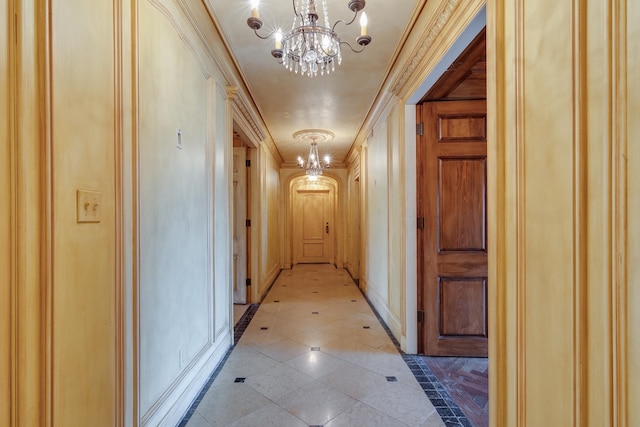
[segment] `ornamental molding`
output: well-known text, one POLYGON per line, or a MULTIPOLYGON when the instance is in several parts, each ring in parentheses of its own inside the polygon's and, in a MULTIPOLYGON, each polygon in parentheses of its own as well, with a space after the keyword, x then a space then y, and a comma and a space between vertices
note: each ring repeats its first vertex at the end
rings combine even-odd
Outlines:
POLYGON ((261 128, 256 121, 250 111, 248 107, 242 98, 242 96, 233 96, 233 102, 239 112, 245 121, 251 128, 255 134, 259 138, 259 142, 266 140, 265 139, 265 135, 261 128))
POLYGON ((413 56, 409 62, 404 68, 400 76, 390 91, 395 95, 399 97, 401 91, 424 58, 436 39, 441 33, 443 29, 448 22, 462 0, 447 0, 434 23, 429 30, 426 36, 418 48, 414 52, 413 56))
POLYGON ((296 132, 292 135, 293 139, 299 141, 309 143, 316 142, 328 142, 332 141, 335 137, 334 133, 327 130, 321 129, 305 129, 296 132))

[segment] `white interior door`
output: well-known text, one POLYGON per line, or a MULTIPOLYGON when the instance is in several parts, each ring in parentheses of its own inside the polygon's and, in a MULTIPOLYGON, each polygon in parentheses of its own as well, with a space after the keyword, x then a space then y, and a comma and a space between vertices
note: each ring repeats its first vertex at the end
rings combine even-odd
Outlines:
POLYGON ((233 158, 233 197, 234 219, 233 242, 233 256, 234 280, 233 293, 234 303, 239 304, 245 304, 247 301, 247 288, 246 284, 247 272, 247 241, 246 237, 247 199, 246 147, 234 147, 233 158))
POLYGON ((333 237, 334 233, 332 191, 328 189, 312 190, 298 189, 295 194, 295 199, 293 245, 294 250, 293 263, 333 263, 333 237))

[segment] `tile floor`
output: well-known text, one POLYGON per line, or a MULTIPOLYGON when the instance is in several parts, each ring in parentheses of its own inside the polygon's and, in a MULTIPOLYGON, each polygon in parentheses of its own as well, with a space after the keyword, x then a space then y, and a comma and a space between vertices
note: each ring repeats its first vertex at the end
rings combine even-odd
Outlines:
POLYGON ((443 413, 447 425, 468 425, 444 410, 444 400, 437 411, 425 393, 435 388, 422 371, 420 376, 411 356, 402 356, 361 293, 346 272, 329 265, 296 265, 293 270, 283 271, 260 306, 251 305, 240 321, 246 328, 236 345, 213 375, 180 425, 191 427, 235 426, 313 426, 336 427, 343 426, 426 427, 446 425, 438 412, 443 413))

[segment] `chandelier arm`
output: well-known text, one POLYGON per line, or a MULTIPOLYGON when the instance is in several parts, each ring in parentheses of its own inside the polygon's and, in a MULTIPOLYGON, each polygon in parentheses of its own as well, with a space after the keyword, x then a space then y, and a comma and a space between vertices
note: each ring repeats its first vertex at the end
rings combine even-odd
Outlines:
POLYGON ((363 52, 366 46, 363 46, 362 49, 358 50, 354 49, 352 45, 348 42, 344 41, 340 41, 341 46, 342 44, 346 45, 355 53, 359 53, 363 52))
POLYGON ((296 0, 292 0, 292 6, 295 15, 302 18, 302 14, 297 11, 296 4, 296 0))
POLYGON ((260 36, 262 35, 258 34, 258 30, 254 29, 254 32, 257 37, 264 40, 268 39, 274 35, 277 31, 272 31, 268 34, 265 36, 260 36))
POLYGON ((335 29, 338 24, 341 23, 345 24, 345 26, 351 25, 356 19, 358 14, 358 12, 357 11, 354 15, 352 20, 348 22, 345 21, 341 19, 335 22, 332 27, 332 31, 335 32, 335 29))

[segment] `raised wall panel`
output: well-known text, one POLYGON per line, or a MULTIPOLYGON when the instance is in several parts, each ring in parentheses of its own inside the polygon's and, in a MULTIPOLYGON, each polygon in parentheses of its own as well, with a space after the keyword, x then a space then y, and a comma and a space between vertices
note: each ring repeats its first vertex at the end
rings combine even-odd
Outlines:
POLYGON ((210 76, 209 65, 192 24, 186 21, 180 3, 169 1, 139 3, 137 36, 140 46, 136 65, 141 76, 138 86, 138 147, 137 157, 139 273, 138 294, 138 422, 142 427, 177 423, 231 343, 230 311, 233 268, 232 249, 232 172, 233 166, 230 112, 227 103, 227 88, 210 76))

